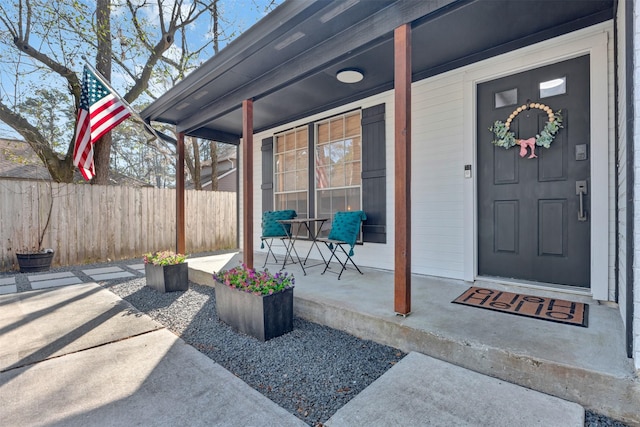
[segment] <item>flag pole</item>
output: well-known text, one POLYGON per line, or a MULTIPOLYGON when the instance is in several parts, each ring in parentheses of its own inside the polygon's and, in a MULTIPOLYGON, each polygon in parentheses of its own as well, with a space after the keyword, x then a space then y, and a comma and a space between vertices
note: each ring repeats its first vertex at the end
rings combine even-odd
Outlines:
POLYGON ((140 116, 136 110, 132 108, 130 104, 118 94, 118 92, 114 89, 103 75, 89 63, 84 55, 81 57, 85 60, 85 64, 100 82, 108 88, 127 108, 134 117, 141 123, 142 123, 147 130, 158 139, 177 145, 177 140, 174 138, 156 130, 140 116))

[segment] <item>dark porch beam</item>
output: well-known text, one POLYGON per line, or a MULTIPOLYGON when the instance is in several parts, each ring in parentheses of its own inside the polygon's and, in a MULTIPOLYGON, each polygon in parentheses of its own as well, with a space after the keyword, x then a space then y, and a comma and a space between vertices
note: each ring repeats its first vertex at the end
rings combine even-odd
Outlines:
POLYGON ((394 39, 395 123, 395 255, 394 278, 394 309, 397 314, 408 315, 411 309, 411 144, 411 24, 405 24, 394 30, 394 39))
POLYGON ((243 240, 244 263, 250 268, 253 268, 253 100, 249 99, 243 101, 242 105, 243 115, 243 138, 241 143, 242 147, 243 167, 243 240))
POLYGON ((185 233, 185 162, 184 133, 178 133, 176 151, 177 149, 176 180, 176 253, 186 254, 185 233))
POLYGON ((201 113, 179 123, 178 130, 189 133, 216 118, 238 108, 238 100, 251 98, 257 101, 260 97, 277 90, 304 76, 318 72, 330 64, 343 58, 360 49, 364 46, 377 40, 388 40, 395 28, 425 16, 456 2, 458 0, 434 0, 430 1, 400 1, 378 12, 369 18, 358 23, 313 48, 308 50, 261 77, 253 80, 249 83, 209 104, 201 106, 201 113))
POLYGON ((187 135, 205 139, 212 141, 221 142, 236 145, 240 145, 240 135, 230 133, 206 128, 201 128, 196 131, 187 135))

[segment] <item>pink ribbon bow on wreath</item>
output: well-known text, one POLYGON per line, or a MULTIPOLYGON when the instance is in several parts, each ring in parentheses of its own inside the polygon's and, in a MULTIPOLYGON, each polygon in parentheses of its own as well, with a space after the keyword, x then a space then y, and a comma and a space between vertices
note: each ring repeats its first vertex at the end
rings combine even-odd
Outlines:
POLYGON ((535 146, 535 137, 531 137, 531 138, 525 140, 521 139, 517 141, 520 146, 520 156, 523 157, 527 154, 527 148, 531 148, 531 153, 529 157, 528 156, 529 159, 533 158, 537 158, 537 157, 534 152, 535 146))

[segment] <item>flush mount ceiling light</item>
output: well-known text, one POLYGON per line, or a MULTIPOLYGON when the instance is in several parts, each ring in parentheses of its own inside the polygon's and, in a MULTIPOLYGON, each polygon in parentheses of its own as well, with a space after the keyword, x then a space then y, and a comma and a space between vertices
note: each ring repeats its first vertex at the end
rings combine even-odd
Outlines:
POLYGON ((355 83, 359 82, 364 79, 364 75, 361 70, 353 68, 349 68, 347 69, 343 69, 337 72, 336 75, 337 80, 344 83, 355 83))

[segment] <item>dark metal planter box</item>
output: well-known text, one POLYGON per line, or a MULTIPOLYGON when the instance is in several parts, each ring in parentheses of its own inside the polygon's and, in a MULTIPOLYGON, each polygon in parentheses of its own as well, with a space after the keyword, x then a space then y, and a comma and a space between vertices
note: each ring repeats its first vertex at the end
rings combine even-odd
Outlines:
POLYGON ((164 266, 149 264, 145 264, 146 285, 162 293, 177 291, 184 291, 188 290, 188 264, 186 263, 164 266))
POLYGON ((280 336, 293 330, 293 288, 270 295, 255 295, 216 282, 215 286, 216 308, 219 319, 239 331, 263 341, 280 336))

